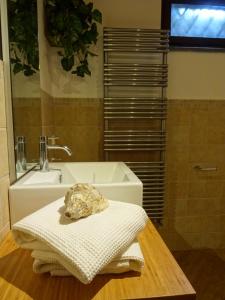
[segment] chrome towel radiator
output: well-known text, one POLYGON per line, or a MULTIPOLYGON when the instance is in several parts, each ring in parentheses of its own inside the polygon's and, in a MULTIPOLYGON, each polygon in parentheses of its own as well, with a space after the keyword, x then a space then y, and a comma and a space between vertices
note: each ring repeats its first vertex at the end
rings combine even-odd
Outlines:
POLYGON ((168 75, 167 56, 169 45, 169 32, 165 30, 161 30, 122 28, 104 28, 104 148, 105 160, 113 161, 125 161, 141 180, 144 186, 143 199, 143 205, 150 218, 159 222, 163 219, 164 195, 164 175, 165 171, 164 160, 164 154, 166 142, 165 121, 167 113, 166 91, 168 75))

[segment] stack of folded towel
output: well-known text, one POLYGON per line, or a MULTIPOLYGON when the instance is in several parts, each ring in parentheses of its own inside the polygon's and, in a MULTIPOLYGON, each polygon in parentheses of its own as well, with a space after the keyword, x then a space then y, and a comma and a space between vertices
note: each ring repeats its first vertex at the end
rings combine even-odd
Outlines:
POLYGON ((138 233, 144 228, 148 218, 144 210, 140 207, 136 205, 114 201, 109 201, 109 207, 103 211, 75 221, 67 219, 64 215, 64 198, 61 198, 46 206, 13 225, 13 234, 16 241, 23 249, 32 249, 32 256, 34 259, 33 270, 38 273, 50 272, 51 275, 62 276, 66 276, 73 275, 81 281, 86 284, 90 283, 97 274, 108 273, 120 273, 132 270, 140 272, 143 266, 144 260, 142 253, 136 238, 138 233))

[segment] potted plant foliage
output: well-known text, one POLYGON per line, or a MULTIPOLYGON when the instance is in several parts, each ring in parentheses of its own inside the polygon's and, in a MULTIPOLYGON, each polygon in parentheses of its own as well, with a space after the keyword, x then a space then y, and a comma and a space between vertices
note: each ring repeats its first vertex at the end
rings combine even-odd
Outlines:
POLYGON ((90 51, 91 46, 97 42, 98 35, 97 24, 102 22, 102 17, 101 12, 93 7, 93 3, 87 3, 83 0, 45 0, 46 28, 46 32, 47 38, 51 46, 61 47, 60 51, 57 52, 60 58, 62 67, 65 71, 68 71, 78 76, 83 77, 86 75, 91 75, 91 73, 88 62, 88 57, 90 56, 97 55, 90 51))
POLYGON ((39 62, 38 39, 37 10, 37 0, 8 0, 8 9, 9 29, 10 51, 11 62, 13 66, 12 69, 14 74, 21 72, 26 76, 31 76, 39 70, 39 62))

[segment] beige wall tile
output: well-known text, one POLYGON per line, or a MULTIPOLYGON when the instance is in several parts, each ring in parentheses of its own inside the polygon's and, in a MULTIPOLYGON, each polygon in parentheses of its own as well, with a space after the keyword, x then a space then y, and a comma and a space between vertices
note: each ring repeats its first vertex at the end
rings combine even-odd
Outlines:
POLYGON ((221 213, 221 214, 225 214, 225 193, 222 198, 221 196, 220 203, 220 205, 219 205, 221 213))
POLYGON ((174 231, 179 234, 181 235, 186 232, 187 232, 187 217, 176 217, 176 219, 175 217, 171 223, 173 223, 170 226, 172 232, 174 232, 174 231))
POLYGON ((85 126, 102 126, 103 121, 102 108, 102 104, 101 100, 97 99, 89 99, 87 100, 83 100, 79 101, 77 108, 77 114, 76 125, 85 126))
POLYGON ((225 223, 223 223, 223 219, 222 215, 208 215, 203 217, 204 229, 205 233, 219 232, 223 232, 225 228, 225 227, 222 226, 225 225, 225 223))
POLYGON ((18 127, 29 126, 40 126, 41 124, 41 99, 39 98, 14 98, 13 101, 13 113, 14 123, 15 129, 18 125, 18 127))
POLYGON ((167 182, 171 181, 174 182, 181 181, 185 182, 188 181, 189 171, 189 163, 185 161, 171 161, 167 156, 166 163, 166 176, 167 182))
POLYGON ((171 248, 169 249, 174 250, 188 250, 192 248, 192 245, 188 242, 190 241, 185 240, 185 238, 183 234, 181 235, 175 232, 173 232, 170 234, 171 248))
POLYGON ((6 129, 1 129, 0 127, 0 155, 1 159, 0 168, 0 178, 5 175, 8 174, 9 170, 8 163, 8 159, 7 142, 7 134, 6 129))
POLYGON ((3 63, 4 62, 0 61, 0 127, 6 127, 6 122, 5 105, 5 99, 4 86, 4 82, 3 67, 3 63))
POLYGON ((174 199, 170 199, 166 202, 168 202, 167 207, 168 205, 168 216, 169 218, 178 217, 182 217, 187 216, 187 198, 178 198, 174 199))
POLYGON ((197 181, 191 181, 189 182, 188 193, 189 197, 194 198, 202 198, 207 197, 206 188, 207 181, 205 180, 199 180, 197 181))
POLYGON ((199 216, 194 216, 196 217, 188 217, 184 218, 186 219, 187 226, 186 224, 186 232, 189 233, 199 233, 204 234, 205 226, 204 218, 199 216))
POLYGON ((77 161, 96 161, 100 160, 101 150, 102 146, 101 141, 101 129, 95 126, 76 126, 74 131, 73 134, 73 149, 75 149, 77 161))
POLYGON ((171 165, 169 164, 178 163, 188 163, 189 159, 189 153, 190 149, 188 147, 184 147, 181 145, 174 144, 168 145, 167 143, 166 150, 166 154, 165 152, 166 158, 166 164, 171 165))
POLYGON ((223 241, 223 234, 220 232, 208 232, 210 233, 205 233, 203 236, 203 244, 202 246, 206 248, 219 249, 224 244, 223 241))
POLYGON ((207 134, 208 132, 207 139, 207 143, 210 144, 223 144, 224 146, 225 136, 225 129, 224 124, 216 125, 214 123, 210 123, 212 124, 209 124, 207 134))
POLYGON ((187 126, 190 124, 191 116, 191 107, 189 101, 175 100, 169 100, 168 103, 168 112, 167 125, 167 129, 170 129, 171 125, 173 127, 185 125, 187 126))
POLYGON ((209 102, 209 108, 210 108, 208 112, 208 116, 209 124, 214 124, 214 126, 220 126, 225 123, 225 113, 224 115, 225 109, 225 101, 214 101, 216 100, 209 102))
POLYGON ((6 224, 2 230, 0 232, 0 244, 2 242, 7 234, 10 230, 10 223, 9 223, 7 224, 6 224))
POLYGON ((76 127, 60 126, 54 126, 55 134, 60 139, 56 142, 60 144, 64 144, 70 147, 72 147, 73 139, 73 137, 75 130, 76 127))
MULTIPOLYGON (((60 103, 58 102, 54 103, 54 122, 55 126, 71 126, 75 124, 76 124, 78 116, 80 115, 77 112, 77 108, 75 104, 73 103, 73 99, 71 99, 71 101, 66 103, 64 102, 60 103)), ((82 114, 82 112, 79 113, 82 114)))
POLYGON ((183 199, 187 198, 188 194, 188 182, 184 181, 179 181, 175 182, 169 181, 168 184, 168 190, 167 194, 169 199, 183 199))
POLYGON ((194 111, 191 116, 190 130, 189 135, 189 140, 190 144, 206 144, 207 142, 207 138, 208 132, 207 128, 208 122, 208 113, 207 111, 201 112, 203 111, 194 111))
POLYGON ((174 249, 183 249, 205 247, 220 247, 225 244, 222 240, 225 235, 225 167, 225 131, 224 127, 225 121, 225 101, 193 100, 169 100, 168 107, 167 133, 168 140, 166 156, 166 188, 166 206, 165 217, 168 221, 163 231, 165 239, 167 237, 174 249), (193 167, 197 165, 204 167, 217 167, 217 171, 209 172, 198 171, 193 167))
POLYGON ((9 180, 8 174, 7 176, 2 177, 0 180, 0 218, 0 231, 4 229, 4 228, 9 222, 9 211, 8 196, 9 180))
POLYGON ((220 211, 220 199, 216 198, 209 198, 205 197, 207 198, 189 198, 187 201, 187 215, 192 216, 202 216, 207 215, 218 214, 220 211))
POLYGON ((54 111, 53 109, 54 101, 53 97, 49 95, 49 94, 42 90, 41 91, 41 121, 43 126, 53 126, 54 124, 54 111))
POLYGON ((9 222, 9 213, 8 198, 9 176, 8 154, 7 143, 6 119, 5 106, 4 84, 3 63, 4 62, 0 61, 0 159, 1 157, 0 166, 0 242, 5 236, 10 229, 9 222))
POLYGON ((189 245, 190 245, 191 248, 197 248, 195 249, 202 248, 204 245, 204 234, 201 233, 203 232, 194 232, 190 233, 183 233, 182 236, 185 242, 189 245))
POLYGON ((189 141, 189 137, 190 133, 189 124, 185 125, 179 125, 172 127, 172 125, 169 131, 168 130, 167 136, 168 146, 173 145, 182 145, 182 147, 184 147, 188 145, 189 141))
POLYGON ((187 150, 188 152, 188 158, 189 162, 194 164, 205 163, 209 163, 208 148, 208 146, 201 144, 190 144, 190 145, 187 150))

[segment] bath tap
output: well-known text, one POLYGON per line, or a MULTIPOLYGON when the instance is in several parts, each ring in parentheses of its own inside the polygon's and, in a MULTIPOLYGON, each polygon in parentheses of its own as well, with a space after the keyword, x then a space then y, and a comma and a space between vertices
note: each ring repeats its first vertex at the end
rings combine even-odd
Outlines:
POLYGON ((48 172, 49 170, 48 154, 48 150, 61 150, 65 151, 70 157, 72 154, 72 152, 69 147, 65 146, 57 145, 55 144, 55 140, 59 138, 53 137, 48 138, 47 136, 41 136, 40 139, 39 149, 40 151, 40 170, 44 172, 48 172), (48 142, 50 139, 52 142, 51 146, 50 144, 49 146, 48 142))

